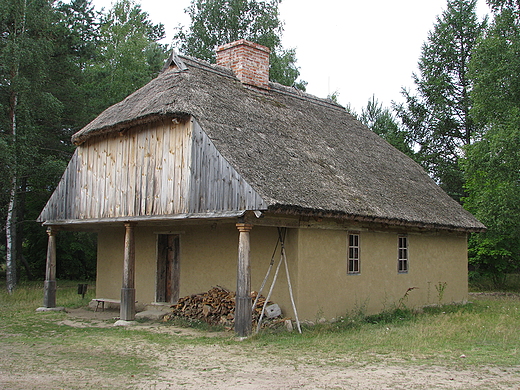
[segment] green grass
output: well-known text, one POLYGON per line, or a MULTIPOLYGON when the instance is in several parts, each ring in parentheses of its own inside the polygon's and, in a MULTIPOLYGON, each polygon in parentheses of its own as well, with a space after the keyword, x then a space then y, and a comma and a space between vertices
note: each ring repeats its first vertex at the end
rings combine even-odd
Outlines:
MULTIPOLYGON (((289 333, 282 329, 268 330, 239 343, 231 332, 216 335, 204 330, 193 330, 186 335, 152 332, 148 329, 130 329, 118 327, 91 327, 79 328, 61 324, 69 316, 62 312, 35 313, 35 309, 42 304, 43 283, 20 284, 13 295, 5 293, 5 285, 0 285, 0 345, 8 359, 0 360, 0 372, 11 372, 23 376, 24 371, 42 375, 48 372, 59 379, 64 370, 91 382, 86 387, 100 388, 100 380, 104 380, 103 388, 126 388, 136 381, 154 377, 158 373, 157 361, 162 354, 167 355, 173 351, 197 348, 234 354, 239 353, 252 359, 258 356, 268 357, 267 361, 288 364, 296 358, 303 364, 343 366, 347 364, 364 365, 374 363, 398 362, 403 365, 423 364, 441 366, 455 366, 475 370, 481 367, 518 367, 520 359, 520 298, 515 295, 480 296, 471 303, 425 308, 421 313, 404 308, 370 316, 353 313, 334 323, 304 327, 301 335, 296 332, 289 333)), ((93 296, 94 289, 90 288, 84 300, 77 293, 77 283, 58 281, 57 305, 72 308, 86 305, 93 296)), ((76 387, 56 379, 56 388, 84 388, 85 382, 79 382, 76 387)), ((18 387, 8 382, 9 388, 23 388, 22 383, 18 387)), ((160 327, 172 327, 169 323, 160 327)))
POLYGON ((507 274, 502 276, 504 277, 500 279, 500 285, 496 286, 492 278, 480 275, 476 272, 471 272, 469 280, 469 287, 470 291, 477 292, 491 292, 500 291, 505 292, 520 293, 520 274, 507 274))
POLYGON ((520 360, 520 302, 519 298, 503 297, 482 299, 466 305, 449 305, 441 307, 429 308, 419 314, 408 310, 400 310, 353 320, 347 316, 342 322, 317 326, 308 329, 301 335, 285 333, 258 335, 249 342, 274 345, 290 354, 300 351, 311 349, 324 356, 334 357, 338 359, 346 354, 364 359, 369 356, 374 360, 393 358, 413 362, 444 365, 448 362, 457 362, 464 365, 517 365, 520 360))

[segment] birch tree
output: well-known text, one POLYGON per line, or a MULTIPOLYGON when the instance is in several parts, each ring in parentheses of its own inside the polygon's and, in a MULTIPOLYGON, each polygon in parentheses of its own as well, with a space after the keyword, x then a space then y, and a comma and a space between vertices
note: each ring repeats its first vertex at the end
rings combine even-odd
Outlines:
POLYGON ((3 101, 7 115, 7 122, 2 134, 7 151, 4 157, 7 170, 6 190, 8 200, 5 224, 6 248, 6 285, 8 292, 12 293, 16 285, 16 199, 18 186, 19 166, 18 129, 19 102, 23 81, 20 76, 21 59, 26 46, 27 0, 4 2, 0 8, 2 24, 1 56, 2 60, 2 89, 3 101))
MULTIPOLYGON (((62 160, 68 156, 55 157, 64 147, 63 140, 69 138, 70 126, 63 126, 64 101, 74 96, 72 89, 66 87, 75 83, 67 83, 72 77, 66 64, 70 59, 66 49, 65 38, 69 32, 61 29, 60 18, 53 1, 43 0, 12 0, 0 3, 0 105, 2 109, 0 135, 0 154, 5 172, 5 179, 0 185, 0 193, 6 243, 7 290, 11 294, 15 288, 17 280, 17 259, 24 260, 21 252, 23 236, 23 225, 26 221, 26 192, 34 190, 35 177, 45 178, 49 174, 48 169, 57 158, 62 160)), ((45 183, 48 188, 53 183, 45 183)))

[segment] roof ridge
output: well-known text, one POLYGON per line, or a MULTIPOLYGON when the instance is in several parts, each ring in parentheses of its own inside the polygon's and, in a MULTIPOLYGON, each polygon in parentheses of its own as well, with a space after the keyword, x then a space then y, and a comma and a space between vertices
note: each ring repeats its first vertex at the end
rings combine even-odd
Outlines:
POLYGON ((346 111, 345 107, 327 98, 321 98, 303 91, 299 90, 295 87, 291 87, 275 82, 270 82, 270 87, 275 91, 282 94, 297 98, 302 100, 307 101, 313 102, 317 104, 342 111, 346 111))
POLYGON ((230 78, 237 79, 231 69, 218 65, 210 63, 208 61, 189 56, 183 55, 178 56, 183 59, 188 61, 188 65, 193 66, 200 69, 209 71, 216 74, 225 76, 230 78))
MULTIPOLYGON (((311 102, 330 108, 342 111, 346 111, 345 107, 327 98, 321 98, 298 89, 294 87, 290 87, 273 81, 269 81, 270 91, 263 90, 245 85, 243 86, 248 89, 268 95, 270 92, 274 92, 311 102)), ((226 67, 208 62, 208 61, 185 55, 178 55, 178 57, 187 60, 189 65, 196 67, 200 69, 209 71, 216 74, 221 75, 238 80, 238 79, 234 74, 232 70, 226 67)))

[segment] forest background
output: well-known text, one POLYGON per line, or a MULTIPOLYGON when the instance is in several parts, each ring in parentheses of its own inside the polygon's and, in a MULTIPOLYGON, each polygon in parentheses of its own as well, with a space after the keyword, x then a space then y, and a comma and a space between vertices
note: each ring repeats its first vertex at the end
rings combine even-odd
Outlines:
MULTIPOLYGON (((8 0, 0 3, 0 214, 1 222, 0 263, 5 262, 7 291, 12 291, 19 279, 42 279, 44 275, 47 241, 45 230, 36 219, 58 182, 74 150, 69 138, 106 108, 118 102, 156 76, 172 48, 160 43, 164 35, 164 25, 153 23, 139 5, 131 0, 120 0, 101 12, 95 11, 91 0, 52 1, 48 0, 8 0)), ((491 277, 496 287, 502 286, 507 274, 518 271, 520 261, 520 0, 487 0, 492 15, 480 20, 476 13, 476 0, 449 0, 424 42, 418 64, 418 73, 412 75, 414 89, 402 91, 403 102, 384 107, 374 95, 358 114, 347 105, 347 109, 372 130, 423 166, 436 182, 487 226, 487 232, 470 236, 469 251, 472 279, 491 277)), ((187 11, 192 23, 177 30, 175 43, 182 53, 213 62, 215 46, 244 38, 272 48, 270 77, 274 81, 305 90, 306 81, 300 80, 295 49, 281 47, 283 24, 279 17, 278 7, 281 0, 193 0, 187 11)), ((90 280, 96 277, 96 235, 84 232, 63 232, 57 237, 57 278, 90 280)), ((328 98, 336 100, 334 92, 328 98)))

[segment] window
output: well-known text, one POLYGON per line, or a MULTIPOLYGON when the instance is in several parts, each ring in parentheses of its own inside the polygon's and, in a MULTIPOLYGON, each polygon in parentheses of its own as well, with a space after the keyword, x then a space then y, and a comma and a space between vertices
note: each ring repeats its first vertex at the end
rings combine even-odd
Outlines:
POLYGON ((398 239, 398 272, 401 273, 407 273, 408 271, 408 241, 407 236, 399 236, 398 239))
POLYGON ((360 274, 360 263, 359 240, 359 234, 349 234, 348 241, 349 239, 348 252, 348 274, 360 274))

